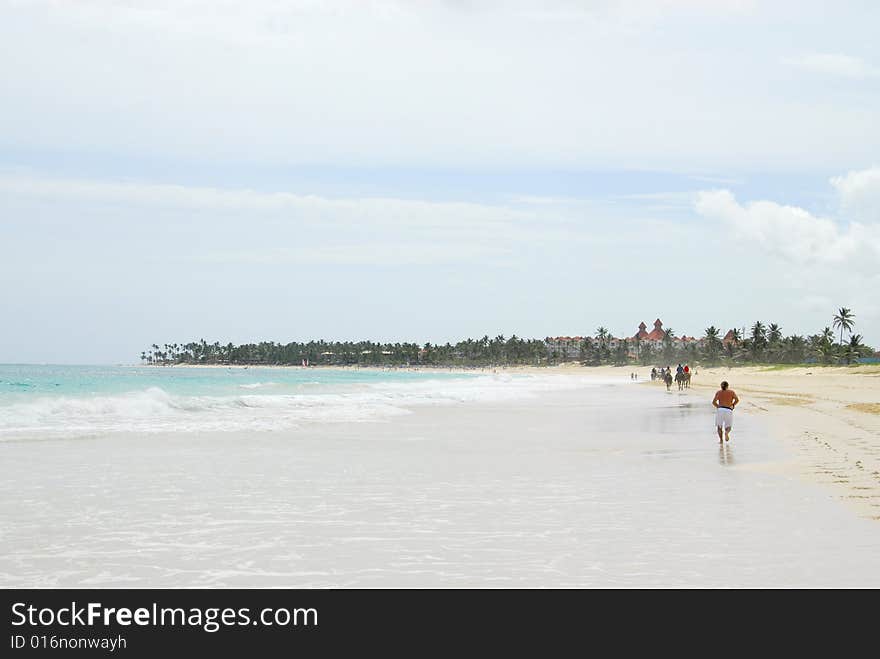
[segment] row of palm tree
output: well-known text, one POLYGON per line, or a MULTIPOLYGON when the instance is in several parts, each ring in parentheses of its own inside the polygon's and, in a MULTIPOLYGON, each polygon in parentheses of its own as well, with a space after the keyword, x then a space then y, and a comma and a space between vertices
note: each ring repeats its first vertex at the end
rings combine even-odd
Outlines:
MULTIPOLYGON (((141 361, 154 365, 199 364, 328 365, 435 365, 454 366, 539 365, 559 363, 572 356, 548 349, 548 341, 500 335, 491 338, 487 335, 479 339, 466 339, 453 344, 386 343, 367 341, 328 342, 323 340, 282 344, 273 342, 250 343, 242 345, 209 343, 204 339, 183 344, 155 344, 141 353, 141 361)), ((660 346, 637 338, 618 340, 603 325, 596 329, 595 338, 583 339, 578 355, 580 362, 587 365, 613 364, 617 365, 683 362, 713 364, 724 363, 852 363, 873 353, 873 349, 864 344, 862 335, 853 333, 856 318, 851 309, 842 308, 832 317, 832 324, 813 335, 784 335, 779 324, 757 321, 749 328, 733 329, 727 337, 714 325, 707 328, 699 341, 675 341, 675 331, 667 327, 660 346), (835 343, 835 329, 839 331, 839 341, 835 343)))
POLYGON ((514 335, 508 338, 502 335, 491 338, 487 335, 479 339, 467 339, 454 344, 419 344, 412 342, 383 343, 371 341, 343 342, 314 341, 286 343, 265 342, 236 345, 232 344, 208 343, 204 340, 183 344, 154 345, 141 353, 142 362, 154 365, 207 364, 299 365, 305 362, 311 365, 459 365, 482 366, 509 364, 538 365, 547 362, 547 351, 544 341, 523 339, 514 335))
POLYGON ((873 353, 873 349, 863 343, 863 335, 853 333, 855 315, 850 308, 841 307, 832 318, 832 325, 824 327, 819 333, 807 336, 797 335, 784 336, 781 327, 775 323, 766 324, 757 320, 747 332, 745 328, 731 330, 731 338, 724 343, 718 329, 713 326, 706 328, 702 342, 703 358, 710 363, 716 363, 721 359, 731 362, 774 363, 800 363, 816 361, 826 364, 839 363, 851 364, 873 353), (838 343, 834 342, 835 336, 832 327, 840 330, 838 343), (848 340, 844 342, 844 333, 848 333, 848 340))

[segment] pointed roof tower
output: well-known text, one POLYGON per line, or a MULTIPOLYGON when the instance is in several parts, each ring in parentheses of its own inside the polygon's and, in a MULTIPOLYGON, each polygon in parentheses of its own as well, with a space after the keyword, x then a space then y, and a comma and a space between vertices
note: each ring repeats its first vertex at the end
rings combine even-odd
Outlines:
POLYGON ((663 322, 658 318, 654 322, 654 329, 648 334, 646 338, 650 340, 660 341, 664 339, 666 335, 665 331, 662 328, 663 322))

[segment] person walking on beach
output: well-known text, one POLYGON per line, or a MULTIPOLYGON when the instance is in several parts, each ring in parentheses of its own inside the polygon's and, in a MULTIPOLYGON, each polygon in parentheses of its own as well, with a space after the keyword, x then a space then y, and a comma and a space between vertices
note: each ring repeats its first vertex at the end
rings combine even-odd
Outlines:
POLYGON ((723 441, 729 441, 730 432, 732 427, 732 413, 734 408, 739 403, 739 399, 734 390, 730 389, 727 381, 722 381, 720 390, 715 393, 712 403, 716 409, 715 418, 715 424, 720 444, 723 441))

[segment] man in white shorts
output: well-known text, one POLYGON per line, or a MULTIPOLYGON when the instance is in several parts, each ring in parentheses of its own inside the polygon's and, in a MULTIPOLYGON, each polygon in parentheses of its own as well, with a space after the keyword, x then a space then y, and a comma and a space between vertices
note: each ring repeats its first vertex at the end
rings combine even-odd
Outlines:
POLYGON ((728 382, 722 381, 720 390, 716 392, 712 404, 716 408, 715 419, 715 423, 720 443, 724 441, 729 441, 729 437, 732 426, 732 413, 735 406, 739 403, 739 399, 734 391, 730 389, 728 382))

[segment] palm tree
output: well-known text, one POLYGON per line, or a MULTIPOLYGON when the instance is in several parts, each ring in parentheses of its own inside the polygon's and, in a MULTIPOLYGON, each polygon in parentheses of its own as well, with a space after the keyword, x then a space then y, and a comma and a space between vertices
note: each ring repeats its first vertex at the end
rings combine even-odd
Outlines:
POLYGON ((710 362, 714 362, 717 358, 720 349, 721 343, 719 336, 719 330, 713 325, 705 329, 704 341, 706 348, 706 354, 707 358, 710 362))
POLYGON ((617 343, 614 358, 615 365, 623 365, 627 363, 628 359, 628 340, 624 338, 617 343))
POLYGON ((663 346, 663 359, 668 361, 674 359, 674 342, 675 332, 670 326, 664 329, 664 335, 662 340, 663 346))
POLYGON ((664 335, 662 341, 667 350, 671 349, 672 344, 675 337, 675 332, 672 328, 668 327, 664 331, 664 335))
POLYGON ((603 326, 599 326, 596 331, 596 336, 598 344, 596 347, 597 353, 597 360, 600 364, 605 359, 610 358, 610 350, 608 346, 610 335, 609 331, 603 326))
POLYGON ((862 335, 858 334, 855 334, 850 336, 849 344, 845 347, 844 356, 847 364, 849 364, 853 361, 857 361, 863 354, 866 348, 862 342, 862 335))
POLYGON ((846 331, 850 334, 854 326, 854 320, 855 316, 849 308, 841 307, 836 315, 833 316, 833 327, 840 329, 840 345, 843 346, 843 332, 846 331))
POLYGON ((768 327, 768 334, 769 354, 772 362, 777 360, 781 351, 782 334, 780 326, 775 323, 771 323, 768 327))
POLYGON ((582 341, 580 347, 580 358, 581 362, 585 364, 591 362, 592 350, 592 345, 589 337, 585 337, 582 341))
POLYGON ((805 352, 806 342, 802 336, 792 335, 785 340, 785 357, 788 362, 793 363, 799 363, 803 361, 805 356, 805 352))
POLYGON ((751 348, 753 359, 757 361, 767 343, 766 332, 766 328, 761 321, 756 321, 751 329, 751 348))
POLYGON ((833 341, 834 335, 832 329, 826 326, 819 335, 815 336, 815 350, 824 363, 828 363, 833 350, 833 341))
POLYGON ((766 342, 766 328, 761 321, 756 321, 751 329, 751 336, 752 340, 755 344, 762 345, 766 342))

